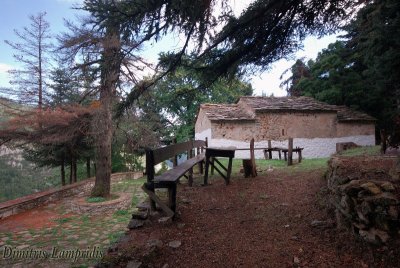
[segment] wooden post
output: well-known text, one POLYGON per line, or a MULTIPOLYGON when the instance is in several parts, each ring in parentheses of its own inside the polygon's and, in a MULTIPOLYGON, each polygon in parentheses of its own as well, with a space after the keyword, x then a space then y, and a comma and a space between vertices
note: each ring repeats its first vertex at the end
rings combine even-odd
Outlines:
POLYGON ((229 159, 227 173, 226 185, 228 185, 230 182, 230 177, 232 169, 232 159, 230 156, 229 159))
MULTIPOLYGON (((176 167, 178 164, 178 157, 176 154, 173 158, 173 162, 172 160, 173 164, 173 167, 176 167)), ((176 136, 174 139, 173 137, 172 143, 174 144, 178 143, 177 142, 176 136)))
POLYGON ((386 132, 383 128, 382 130, 380 130, 381 146, 381 153, 384 154, 386 153, 387 147, 387 139, 386 132))
POLYGON ((293 138, 289 138, 288 143, 288 157, 287 161, 288 165, 289 166, 293 164, 293 138))
POLYGON ((254 138, 252 138, 250 142, 250 159, 243 159, 242 163, 243 163, 244 174, 245 178, 250 177, 256 177, 257 175, 256 165, 255 161, 254 142, 254 138))
MULTIPOLYGON (((154 185, 154 181, 153 183, 155 173, 154 166, 154 157, 153 152, 154 151, 146 149, 146 170, 147 180, 148 190, 153 193, 155 192, 154 185)), ((151 209, 154 211, 156 209, 156 205, 154 200, 151 197, 150 199, 150 203, 151 209)))
POLYGON ((255 160, 254 143, 254 138, 252 138, 250 142, 250 155, 252 166, 252 177, 256 177, 257 175, 256 165, 255 160))
POLYGON ((272 159, 272 152, 271 148, 272 148, 271 140, 268 140, 268 144, 269 154, 269 159, 272 159))
MULTIPOLYGON (((192 186, 193 184, 193 167, 189 169, 189 175, 188 182, 189 186, 192 186)), ((193 140, 190 140, 192 144, 190 150, 188 152, 187 158, 188 160, 192 158, 193 158, 193 140)))

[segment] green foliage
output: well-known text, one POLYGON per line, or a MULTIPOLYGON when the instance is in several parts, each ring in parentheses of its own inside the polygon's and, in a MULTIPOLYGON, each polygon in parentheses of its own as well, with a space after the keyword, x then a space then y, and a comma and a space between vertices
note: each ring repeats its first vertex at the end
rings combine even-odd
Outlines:
MULTIPOLYGON (((251 85, 243 81, 238 77, 231 79, 220 78, 208 87, 201 87, 208 83, 197 68, 187 67, 195 63, 193 57, 188 56, 183 59, 184 65, 171 72, 155 85, 143 98, 140 103, 144 110, 152 112, 160 121, 164 126, 162 135, 171 137, 176 137, 178 142, 184 141, 194 137, 194 126, 198 110, 201 103, 233 103, 237 101, 240 96, 248 95, 252 95, 253 91, 251 85)), ((161 62, 165 61, 168 55, 161 55, 161 62)))
POLYGON ((118 217, 121 216, 125 216, 129 214, 129 211, 127 210, 117 210, 114 214, 114 216, 118 217))
POLYGON ((51 72, 50 78, 52 82, 50 85, 50 87, 53 91, 51 98, 51 105, 56 106, 62 104, 78 103, 81 98, 81 94, 79 91, 80 86, 78 80, 78 76, 74 74, 72 70, 64 67, 59 67, 51 72))
POLYGON ((370 3, 360 10, 355 19, 344 28, 348 32, 344 40, 331 44, 319 54, 316 60, 306 63, 310 73, 310 77, 303 77, 293 86, 304 95, 312 96, 319 100, 338 105, 345 105, 365 112, 378 119, 377 125, 381 129, 386 129, 387 133, 390 133, 392 144, 399 144, 400 127, 395 123, 399 121, 400 107, 400 64, 400 3, 395 0, 383 0, 370 3))
MULTIPOLYGON (((0 157, 0 186, 0 202, 2 202, 49 189, 61 186, 60 173, 58 168, 38 167, 33 163, 26 160, 21 157, 21 152, 15 150, 13 153, 1 156, 0 157)), ((86 177, 86 168, 84 164, 80 163, 77 167, 78 170, 77 174, 78 182, 86 177)), ((69 171, 67 168, 66 173, 66 177, 69 178, 69 171)))
POLYGON ((90 197, 86 198, 86 202, 91 203, 98 203, 107 201, 117 199, 119 196, 115 194, 113 194, 108 198, 100 197, 96 196, 94 197, 90 197))
POLYGON ((380 155, 380 146, 365 146, 367 147, 352 148, 354 149, 345 150, 341 152, 340 151, 340 155, 346 156, 350 156, 369 155, 369 156, 376 155, 380 155))
POLYGON ((14 153, 0 156, 0 186, 0 202, 2 202, 13 199, 30 194, 50 188, 59 186, 60 184, 59 176, 55 175, 55 170, 51 169, 42 169, 36 168, 32 163, 22 159, 19 152, 15 151, 14 153))
POLYGON ((86 202, 91 203, 98 203, 107 201, 107 199, 103 197, 88 197, 87 199, 86 197, 86 202))

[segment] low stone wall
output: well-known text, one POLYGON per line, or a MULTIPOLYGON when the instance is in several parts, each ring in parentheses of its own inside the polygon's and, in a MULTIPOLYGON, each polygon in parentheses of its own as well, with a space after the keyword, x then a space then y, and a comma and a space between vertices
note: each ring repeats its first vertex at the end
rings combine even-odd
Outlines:
POLYGON ((400 230, 400 162, 397 157, 375 156, 364 156, 354 157, 336 156, 330 159, 327 176, 330 193, 330 202, 335 210, 337 223, 339 228, 345 227, 351 230, 354 234, 371 243, 386 243, 390 238, 398 237, 400 230))
POLYGON ((71 210, 79 213, 102 214, 110 214, 118 210, 123 209, 128 209, 132 201, 132 193, 119 193, 118 198, 111 200, 98 203, 88 203, 86 200, 87 197, 82 197, 76 200, 73 200, 70 205, 71 210))
MULTIPOLYGON (((57 201, 67 197, 76 196, 83 196, 89 194, 94 184, 95 178, 90 178, 83 181, 76 183, 64 186, 59 188, 47 190, 4 202, 0 204, 0 219, 2 219, 33 208, 35 207, 42 206, 48 203, 57 201)), ((143 177, 143 172, 127 172, 125 173, 116 173, 111 175, 112 182, 114 182, 126 179, 137 179, 143 177)))

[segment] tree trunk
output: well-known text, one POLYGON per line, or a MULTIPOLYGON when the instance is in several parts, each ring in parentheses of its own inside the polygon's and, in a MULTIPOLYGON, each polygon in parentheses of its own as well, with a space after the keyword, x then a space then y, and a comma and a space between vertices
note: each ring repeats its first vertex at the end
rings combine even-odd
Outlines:
POLYGON ((96 154, 95 158, 96 168, 96 173, 95 184, 91 194, 93 196, 105 197, 106 198, 110 196, 111 170, 111 158, 112 128, 112 106, 116 91, 116 88, 119 76, 121 61, 119 30, 118 24, 117 24, 110 20, 106 28, 106 32, 103 44, 104 48, 102 56, 101 70, 100 101, 101 105, 94 120, 96 136, 95 143, 95 150, 96 154))
POLYGON ((74 174, 73 179, 74 183, 78 182, 77 181, 77 160, 75 157, 73 163, 74 174))
POLYGON ((62 186, 65 186, 66 185, 65 176, 65 161, 66 160, 62 159, 61 168, 61 180, 62 186))
POLYGON ((73 161, 71 157, 70 162, 70 174, 69 183, 72 184, 73 182, 73 161))
POLYGON ((87 157, 86 160, 86 164, 87 178, 90 178, 91 174, 91 168, 90 161, 90 157, 87 157))
POLYGON ((70 168, 70 184, 74 183, 75 181, 76 183, 76 160, 72 155, 71 159, 70 168))

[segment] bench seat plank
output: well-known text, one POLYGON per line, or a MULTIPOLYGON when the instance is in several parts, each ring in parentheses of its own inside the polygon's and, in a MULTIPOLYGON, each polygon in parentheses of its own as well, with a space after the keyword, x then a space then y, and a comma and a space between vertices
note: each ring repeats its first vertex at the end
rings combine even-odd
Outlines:
POLYGON ((158 176, 154 177, 154 182, 175 182, 181 177, 190 169, 199 162, 204 161, 205 157, 204 153, 196 156, 192 158, 187 160, 181 164, 170 170, 169 170, 158 176))

